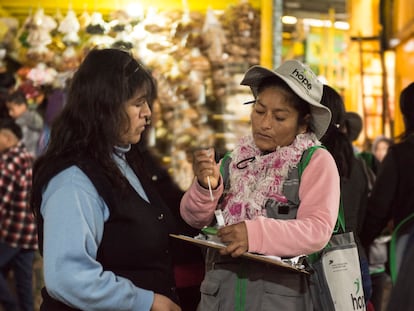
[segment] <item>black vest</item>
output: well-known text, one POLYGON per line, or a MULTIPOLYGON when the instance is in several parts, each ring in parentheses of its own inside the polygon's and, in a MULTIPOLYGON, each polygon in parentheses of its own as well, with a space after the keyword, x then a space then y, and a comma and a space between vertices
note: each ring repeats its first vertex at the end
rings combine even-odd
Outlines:
MULTIPOLYGON (((178 299, 175 292, 175 286, 171 258, 169 234, 173 231, 173 220, 170 211, 157 196, 145 174, 134 169, 141 182, 150 201, 150 204, 140 197, 128 182, 123 190, 115 189, 108 179, 97 165, 89 161, 84 161, 76 164, 86 174, 108 206, 110 213, 109 219, 105 223, 103 237, 98 250, 97 261, 101 263, 104 269, 131 280, 137 286, 167 296, 178 304, 178 299)), ((43 303, 40 310, 75 310, 54 299, 48 295, 44 287, 42 291, 43 303)), ((38 229, 43 231, 43 226, 38 229)))

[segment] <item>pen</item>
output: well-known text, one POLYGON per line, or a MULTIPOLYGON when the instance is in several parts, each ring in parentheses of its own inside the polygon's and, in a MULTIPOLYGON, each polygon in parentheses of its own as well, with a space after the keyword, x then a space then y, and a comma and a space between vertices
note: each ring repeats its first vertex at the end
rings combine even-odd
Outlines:
POLYGON ((212 194, 212 189, 211 185, 210 176, 207 176, 208 187, 210 195, 211 202, 212 201, 214 201, 213 192, 212 194))
MULTIPOLYGON (((214 201, 214 197, 212 191, 210 176, 207 176, 207 180, 209 192, 211 201, 214 201)), ((207 148, 207 155, 210 156, 211 154, 211 148, 207 148)))

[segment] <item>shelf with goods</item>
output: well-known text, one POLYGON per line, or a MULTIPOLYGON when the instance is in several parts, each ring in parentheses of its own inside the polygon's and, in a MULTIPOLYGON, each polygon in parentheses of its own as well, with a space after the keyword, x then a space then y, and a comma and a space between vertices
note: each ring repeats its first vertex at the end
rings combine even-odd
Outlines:
MULTIPOLYGON (((240 133, 239 128, 247 128, 246 115, 239 115, 240 109, 231 108, 230 103, 237 102, 238 106, 242 106, 243 100, 236 98, 247 91, 236 90, 235 85, 239 85, 242 73, 251 65, 259 63, 259 12, 248 4, 243 4, 230 7, 219 14, 207 10, 202 28, 196 31, 192 28, 190 38, 194 39, 192 47, 192 57, 187 58, 191 65, 183 65, 186 60, 184 54, 180 61, 181 69, 187 68, 188 72, 179 72, 175 78, 180 81, 174 88, 174 96, 167 95, 164 99, 161 86, 160 89, 160 116, 162 120, 157 126, 156 137, 158 143, 166 141, 169 149, 164 151, 170 155, 164 159, 176 181, 182 189, 186 189, 193 176, 183 177, 182 172, 187 171, 191 160, 187 155, 193 148, 215 146, 217 154, 221 154, 230 148, 240 133), (171 106, 172 98, 177 102, 171 106)), ((171 90, 171 83, 166 83, 166 89, 171 90)))
POLYGON ((222 155, 226 152, 233 149, 235 144, 240 137, 246 134, 249 130, 249 118, 251 107, 251 105, 243 105, 244 103, 252 100, 253 97, 249 87, 239 85, 245 73, 249 67, 248 62, 233 62, 231 63, 226 63, 224 67, 224 72, 227 77, 223 96, 221 96, 219 105, 216 105, 216 109, 212 115, 210 115, 210 121, 214 126, 215 130, 215 144, 218 154, 222 155))
MULTIPOLYGON (((226 142, 230 132, 236 136, 238 125, 247 125, 246 121, 226 121, 218 114, 233 114, 237 120, 239 109, 227 109, 228 102, 237 101, 241 107, 242 99, 236 99, 237 95, 230 84, 240 84, 240 73, 235 73, 232 67, 242 65, 244 69, 260 62, 260 11, 246 1, 241 1, 222 10, 191 11, 187 9, 158 10, 149 8, 134 16, 123 10, 116 10, 111 12, 89 11, 84 10, 80 13, 70 10, 51 16, 40 6, 29 14, 20 26, 11 28, 12 39, 4 45, 8 54, 22 64, 22 79, 27 80, 27 74, 41 63, 44 69, 39 76, 46 75, 46 70, 54 69, 57 74, 68 73, 68 78, 91 48, 119 47, 127 49, 150 68, 158 82, 158 99, 153 108, 153 126, 151 138, 151 147, 175 177, 182 169, 181 164, 187 157, 188 151, 200 144, 200 136, 205 136, 221 149, 227 148, 226 142)), ((41 79, 32 84, 40 88, 49 83, 41 79)), ((188 184, 184 182, 180 185, 184 190, 188 184)), ((246 116, 239 116, 243 120, 246 116)))

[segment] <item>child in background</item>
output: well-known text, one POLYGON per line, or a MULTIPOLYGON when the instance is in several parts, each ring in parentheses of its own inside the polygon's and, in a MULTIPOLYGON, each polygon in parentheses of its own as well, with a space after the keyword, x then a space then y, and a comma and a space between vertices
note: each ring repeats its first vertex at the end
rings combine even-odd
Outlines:
POLYGON ((43 120, 39 113, 37 113, 34 109, 30 109, 28 105, 27 100, 23 92, 18 90, 12 93, 7 97, 6 104, 9 114, 16 122, 22 129, 23 135, 23 141, 28 151, 34 156, 36 156, 36 152, 40 136, 43 126, 44 121, 43 120))

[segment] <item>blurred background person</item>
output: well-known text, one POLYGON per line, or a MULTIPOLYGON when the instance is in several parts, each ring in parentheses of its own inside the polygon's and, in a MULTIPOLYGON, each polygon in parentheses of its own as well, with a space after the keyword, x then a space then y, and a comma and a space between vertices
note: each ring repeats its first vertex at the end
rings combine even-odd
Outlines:
POLYGON ((414 212, 414 110, 414 82, 405 87, 400 94, 400 109, 402 113, 405 127, 405 131, 401 135, 398 142, 388 148, 388 151, 379 168, 368 204, 367 213, 364 224, 361 237, 364 246, 367 250, 371 244, 383 231, 391 220, 391 225, 394 227, 401 223, 404 219, 414 212))
MULTIPOLYGON (((390 285, 390 281, 389 272, 387 268, 388 257, 388 250, 390 238, 390 233, 387 227, 381 234, 381 235, 372 242, 368 250, 366 250, 369 264, 369 271, 371 279, 371 285, 372 289, 371 293, 370 302, 375 310, 382 310, 383 302, 387 299, 386 292, 390 285)), ((363 166, 368 182, 368 199, 370 195, 375 182, 376 174, 379 168, 380 162, 374 154, 372 146, 370 150, 363 150, 353 147, 357 157, 365 161, 365 165, 363 166)), ((363 121, 361 116, 355 112, 346 112, 345 117, 346 132, 349 139, 353 142, 357 140, 363 129, 363 121)))
POLYGON ((32 271, 35 253, 38 247, 35 221, 29 205, 29 196, 32 184, 32 173, 33 157, 26 149, 22 140, 22 130, 11 118, 0 119, 0 237, 0 271, 13 271, 15 290, 10 289, 7 278, 8 273, 0 273, 0 302, 7 311, 34 311, 32 271), (13 295, 15 291, 18 299, 13 295))
POLYGON ((0 118, 3 118, 10 117, 8 111, 6 104, 6 101, 9 94, 13 92, 16 85, 16 78, 15 78, 13 73, 11 72, 5 71, 7 72, 1 72, 0 75, 0 118))
POLYGON ((9 114, 16 122, 22 129, 23 135, 23 141, 27 149, 33 156, 37 155, 38 144, 42 129, 43 129, 43 119, 39 113, 35 110, 29 108, 27 100, 25 94, 19 90, 12 93, 7 97, 6 104, 9 114))
POLYGON ((346 126, 345 107, 341 95, 330 86, 324 84, 321 103, 330 109, 332 115, 331 122, 326 133, 321 139, 322 143, 330 152, 335 160, 340 176, 341 196, 345 219, 346 230, 354 233, 355 239, 358 249, 365 300, 367 304, 371 294, 371 279, 369 273, 368 261, 366 253, 360 241, 360 235, 365 215, 369 190, 368 189, 368 182, 364 166, 366 165, 364 161, 356 157, 352 144, 346 133, 346 126))
POLYGON ((381 163, 387 153, 389 147, 394 143, 392 139, 382 135, 376 137, 373 142, 372 145, 372 152, 376 159, 381 163))
POLYGON ((414 283, 414 247, 410 246, 412 247, 408 247, 406 252, 405 257, 402 262, 398 276, 395 284, 391 291, 390 297, 388 302, 387 311, 414 310, 414 297, 413 293, 414 283))

